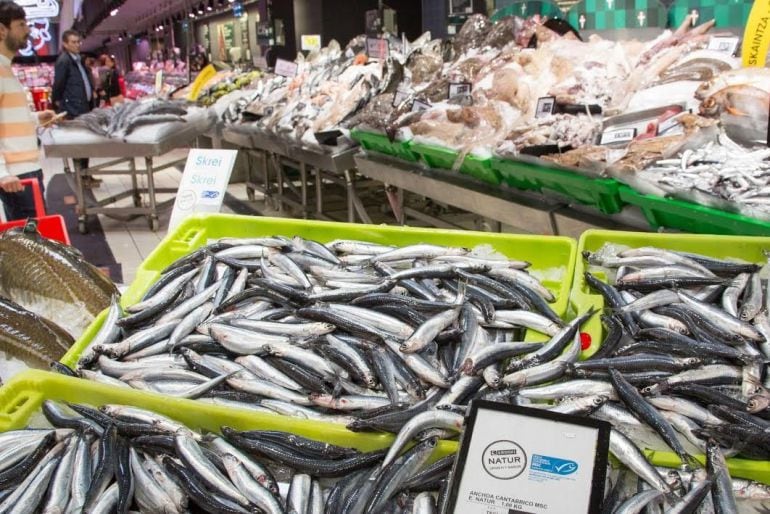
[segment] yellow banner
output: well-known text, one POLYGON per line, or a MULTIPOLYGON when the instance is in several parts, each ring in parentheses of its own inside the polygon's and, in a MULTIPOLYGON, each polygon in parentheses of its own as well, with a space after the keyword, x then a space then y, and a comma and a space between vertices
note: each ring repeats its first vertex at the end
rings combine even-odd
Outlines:
POLYGON ((192 87, 188 96, 188 100, 192 102, 196 101, 200 95, 204 86, 210 79, 216 75, 216 70, 213 65, 209 64, 201 70, 193 82, 192 87))
POLYGON ((766 62, 767 55, 770 44, 770 0, 755 0, 747 22, 744 34, 742 48, 742 59, 744 67, 764 67, 766 62))

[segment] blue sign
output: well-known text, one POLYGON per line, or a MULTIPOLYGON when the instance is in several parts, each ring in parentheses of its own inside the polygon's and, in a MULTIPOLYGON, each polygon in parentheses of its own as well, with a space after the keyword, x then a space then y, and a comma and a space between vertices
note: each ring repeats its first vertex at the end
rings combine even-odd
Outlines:
POLYGON ((579 466, 575 461, 546 456, 538 455, 532 455, 531 466, 532 470, 564 476, 570 475, 577 472, 579 466))

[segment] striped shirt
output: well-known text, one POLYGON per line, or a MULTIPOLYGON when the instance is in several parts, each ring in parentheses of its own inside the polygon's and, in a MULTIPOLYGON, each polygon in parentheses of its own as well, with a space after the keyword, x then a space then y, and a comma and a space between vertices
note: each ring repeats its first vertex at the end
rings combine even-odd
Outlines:
POLYGON ((0 177, 11 175, 18 175, 40 169, 40 154, 38 146, 36 132, 37 120, 29 105, 26 90, 12 72, 11 62, 5 55, 0 55, 0 177))

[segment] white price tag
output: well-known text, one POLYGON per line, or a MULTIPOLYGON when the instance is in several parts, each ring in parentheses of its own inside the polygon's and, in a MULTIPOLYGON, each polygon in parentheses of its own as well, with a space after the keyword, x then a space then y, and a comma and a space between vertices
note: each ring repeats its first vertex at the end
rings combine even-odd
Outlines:
POLYGON ((182 220, 197 212, 219 212, 230 178, 237 154, 236 150, 190 149, 179 187, 169 224, 169 231, 173 230, 182 220))
POLYGON ((709 40, 708 49, 711 50, 722 52, 732 55, 736 52, 740 39, 738 36, 712 36, 709 40))
POLYGON ((422 112, 427 110, 431 108, 432 107, 429 103, 418 100, 415 100, 413 103, 411 112, 422 112))
POLYGON ((607 145, 631 142, 636 136, 637 132, 637 128, 626 128, 622 129, 616 129, 603 132, 601 136, 600 145, 607 145))
POLYGON ((464 83, 450 83, 448 97, 450 99, 458 96, 471 94, 472 90, 472 83, 462 82, 464 83))
POLYGON ((680 122, 679 116, 673 116, 659 123, 658 126, 657 135, 676 135, 685 132, 680 122))
POLYGON ((537 102, 535 116, 536 119, 550 117, 553 113, 555 109, 556 101, 555 97, 540 97, 537 102))
POLYGON ((257 56, 253 58, 253 60, 254 64, 257 69, 264 70, 268 68, 268 64, 266 58, 262 56, 257 56))
POLYGON ((367 54, 370 58, 384 60, 388 58, 389 54, 389 44, 388 40, 384 39, 376 38, 367 38, 366 42, 366 46, 367 54))
POLYGON ((397 107, 409 98, 411 92, 399 89, 395 94, 392 104, 393 107, 397 107))
POLYGON ((282 59, 277 59, 275 67, 275 74, 281 76, 292 78, 297 75, 298 67, 298 63, 282 59))
POLYGON ((321 47, 321 35, 301 35, 301 49, 304 51, 310 51, 319 50, 321 47))

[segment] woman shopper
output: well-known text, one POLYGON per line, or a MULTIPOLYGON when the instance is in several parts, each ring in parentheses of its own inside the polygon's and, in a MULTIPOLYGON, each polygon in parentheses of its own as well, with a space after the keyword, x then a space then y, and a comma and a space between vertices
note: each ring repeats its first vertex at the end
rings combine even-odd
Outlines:
POLYGON ((101 55, 101 63, 105 69, 105 73, 102 80, 102 86, 104 93, 106 105, 116 105, 125 101, 120 86, 120 74, 117 68, 115 58, 107 54, 101 55))

